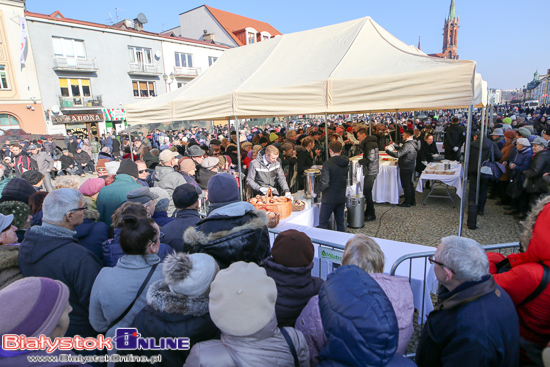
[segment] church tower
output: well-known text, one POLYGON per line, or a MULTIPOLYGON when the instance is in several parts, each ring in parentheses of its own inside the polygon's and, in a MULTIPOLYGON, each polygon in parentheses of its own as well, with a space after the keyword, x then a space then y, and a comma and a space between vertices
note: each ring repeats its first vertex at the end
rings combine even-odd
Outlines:
POLYGON ((457 52, 457 41, 459 25, 459 19, 456 15, 455 8, 455 4, 454 0, 451 0, 449 15, 445 22, 444 26, 443 43, 442 57, 448 59, 453 59, 458 60, 459 58, 457 52))

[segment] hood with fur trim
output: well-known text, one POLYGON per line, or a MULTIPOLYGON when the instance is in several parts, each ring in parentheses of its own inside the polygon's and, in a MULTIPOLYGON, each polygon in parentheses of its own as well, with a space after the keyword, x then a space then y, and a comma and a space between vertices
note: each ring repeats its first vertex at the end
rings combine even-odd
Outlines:
MULTIPOLYGON (((524 250, 528 252, 528 247, 533 245, 533 240, 537 240, 539 238, 534 238, 534 231, 537 220, 540 216, 540 221, 539 226, 541 231, 545 231, 545 234, 536 236, 543 240, 543 237, 550 238, 550 227, 548 224, 550 220, 550 204, 550 196, 548 196, 538 201, 531 211, 526 219, 522 224, 524 228, 524 231, 520 238, 520 243, 524 250)), ((550 246, 544 246, 549 248, 549 255, 546 259, 550 260, 550 246)))
MULTIPOLYGON (((269 233, 267 228, 268 218, 264 211, 256 210, 250 210, 241 215, 231 216, 213 212, 206 218, 193 227, 188 228, 183 235, 184 249, 191 253, 201 252, 211 255, 218 263, 220 269, 224 269, 234 262, 241 261, 259 263, 270 255, 270 248, 269 233)), ((223 214, 230 214, 225 210, 223 214)))
POLYGON ((146 296, 147 304, 157 311, 169 313, 196 316, 201 316, 207 314, 209 311, 209 300, 208 293, 196 297, 192 297, 177 293, 171 291, 164 280, 160 280, 150 285, 146 296))

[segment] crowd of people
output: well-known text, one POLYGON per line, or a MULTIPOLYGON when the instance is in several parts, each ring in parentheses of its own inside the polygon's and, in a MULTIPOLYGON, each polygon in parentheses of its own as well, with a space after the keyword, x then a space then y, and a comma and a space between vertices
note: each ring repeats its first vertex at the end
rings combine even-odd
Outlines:
MULTIPOLYGON (((509 366, 542 363, 543 349, 550 340, 550 297, 548 261, 550 198, 545 196, 548 191, 550 160, 546 147, 550 131, 545 118, 534 112, 530 120, 515 110, 493 120, 487 136, 481 135, 475 115, 470 163, 470 202, 475 196, 477 175, 482 175, 477 214, 483 214, 488 191, 520 219, 526 219, 522 253, 510 255, 486 254, 476 241, 458 237, 444 237, 431 260, 440 285, 439 302, 422 331, 415 360, 403 357, 413 333, 413 296, 408 280, 384 274, 384 254, 374 239, 358 234, 348 241, 340 267, 324 281, 311 275, 315 251, 310 237, 292 229, 278 234, 271 247, 265 212, 242 200, 240 190, 248 197, 266 194, 270 189, 277 195, 289 195, 304 188, 303 171, 322 164, 320 183, 313 194, 322 196, 320 227, 325 229, 333 212, 338 230, 345 230, 344 208, 350 157, 362 154, 366 221, 377 220, 371 191, 379 170, 379 154, 383 151, 398 159, 405 208, 416 205, 413 181, 427 163, 439 158, 435 140, 443 140, 444 158, 460 161, 466 138, 465 118, 456 111, 443 111, 422 121, 411 114, 386 114, 291 124, 287 126, 245 127, 238 134, 220 126, 209 131, 199 128, 121 135, 111 132, 98 139, 69 138, 67 149, 58 149, 52 141, 9 142, 2 148, 0 212, 0 334, 95 337, 100 333, 112 338, 117 328, 137 327, 142 337, 190 337, 191 350, 135 350, 132 354, 163 355, 159 366, 303 366, 330 365, 509 366), (480 146, 483 161, 494 159, 506 168, 497 182, 476 170, 480 146), (87 178, 86 171, 93 172, 103 160, 108 175, 87 178)), ((25 366, 29 356, 43 355, 42 350, 13 353, 0 348, 0 365, 25 366)), ((73 351, 93 356, 97 351, 73 351)))

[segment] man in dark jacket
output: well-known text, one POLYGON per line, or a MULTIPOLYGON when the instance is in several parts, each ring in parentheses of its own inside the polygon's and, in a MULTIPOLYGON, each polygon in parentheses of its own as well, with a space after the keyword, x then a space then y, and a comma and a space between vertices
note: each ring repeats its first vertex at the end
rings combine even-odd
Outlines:
POLYGON ((519 365, 519 322, 515 307, 509 295, 497 284, 489 273, 489 263, 486 253, 476 241, 462 237, 452 236, 442 239, 434 255, 430 259, 436 276, 442 287, 438 294, 439 303, 429 315, 417 348, 416 361, 419 367, 450 366, 487 366, 502 367, 519 365))
POLYGON ((235 179, 230 173, 221 173, 214 176, 209 180, 208 189, 210 205, 207 217, 185 231, 183 237, 185 251, 192 253, 200 252, 209 254, 216 259, 221 269, 227 268, 230 264, 240 261, 259 263, 270 255, 270 244, 267 226, 268 219, 265 211, 255 209, 253 205, 239 200, 239 190, 235 179))
POLYGON ((198 202, 199 193, 197 188, 190 184, 184 184, 176 188, 172 196, 174 204, 177 210, 175 219, 161 228, 161 232, 165 233, 164 242, 172 247, 175 252, 184 252, 183 234, 187 228, 192 227, 201 219, 198 212, 199 205, 198 202))
POLYGON ((363 191, 365 198, 366 207, 365 214, 365 221, 372 221, 376 219, 374 203, 372 193, 374 183, 379 172, 379 150, 378 141, 375 136, 368 136, 367 129, 363 128, 357 132, 358 139, 361 143, 361 149, 363 153, 363 158, 358 162, 363 165, 363 173, 364 177, 363 184, 363 191))
POLYGON ((70 337, 76 335, 87 337, 97 336, 97 332, 91 326, 89 320, 89 308, 90 292, 96 277, 101 269, 101 264, 97 258, 74 238, 75 233, 74 228, 83 222, 83 217, 86 205, 81 193, 76 190, 63 188, 53 191, 46 196, 43 205, 43 222, 41 226, 34 226, 27 230, 25 238, 20 247, 18 259, 19 268, 25 277, 45 277, 61 281, 68 287, 70 292, 69 303, 72 308, 69 327, 65 335, 70 337))
POLYGON ((398 158, 398 165, 400 172, 400 178, 404 193, 404 201, 397 206, 404 207, 408 207, 416 205, 413 177, 415 168, 417 152, 419 149, 419 143, 413 139, 413 131, 409 129, 406 129, 403 134, 404 144, 399 148, 395 148, 393 143, 386 149, 386 153, 393 157, 398 158))
POLYGON ((548 193, 549 188, 547 183, 543 178, 545 174, 550 172, 550 151, 547 150, 547 142, 542 138, 538 137, 532 142, 532 147, 534 154, 530 164, 529 169, 525 170, 523 173, 527 181, 526 188, 527 193, 530 195, 530 203, 534 204, 542 194, 548 193))
POLYGON ((13 166, 15 173, 16 177, 20 178, 23 173, 30 170, 38 170, 38 166, 35 160, 28 156, 26 152, 22 150, 22 147, 18 144, 11 144, 10 150, 13 155, 13 160, 12 158, 13 166))
MULTIPOLYGON (((468 200, 469 206, 475 205, 476 192, 477 186, 477 177, 479 169, 478 166, 481 142, 481 132, 479 132, 474 135, 474 139, 470 146, 470 154, 468 172, 469 187, 468 200)), ((481 152, 482 155, 481 160, 482 163, 490 159, 491 155, 491 148, 493 149, 494 161, 498 162, 503 157, 495 142, 484 136, 481 152)), ((489 179, 482 175, 480 179, 480 184, 477 210, 477 214, 483 215, 486 202, 489 183, 489 179)), ((476 225, 475 214, 469 210, 475 210, 473 209, 469 209, 468 222, 469 229, 475 229, 476 225)))
POLYGON ((95 172, 94 171, 94 165, 92 160, 88 153, 84 151, 79 147, 78 147, 74 156, 75 161, 77 165, 77 173, 84 177, 86 170, 90 170, 91 173, 95 172))
POLYGON ((459 120, 457 117, 453 117, 451 125, 446 129, 445 134, 444 145, 443 145, 445 152, 445 159, 457 161, 460 161, 461 155, 461 148, 465 141, 465 136, 466 132, 464 127, 459 124, 459 120))
POLYGON ((271 145, 266 147, 264 156, 259 152, 256 159, 249 164, 249 170, 246 182, 249 187, 253 190, 253 196, 260 195, 265 195, 270 187, 272 190, 274 195, 279 195, 279 191, 274 187, 278 184, 285 195, 290 196, 290 191, 281 164, 278 159, 279 151, 275 146, 271 145))
POLYGON ((323 164, 323 168, 321 174, 320 183, 315 189, 315 194, 322 192, 322 204, 319 216, 319 228, 328 229, 328 222, 332 213, 334 213, 334 217, 336 222, 337 230, 341 232, 345 231, 344 211, 345 207, 347 181, 349 166, 349 158, 345 156, 341 156, 342 149, 342 145, 339 141, 329 142, 329 153, 331 158, 323 164))

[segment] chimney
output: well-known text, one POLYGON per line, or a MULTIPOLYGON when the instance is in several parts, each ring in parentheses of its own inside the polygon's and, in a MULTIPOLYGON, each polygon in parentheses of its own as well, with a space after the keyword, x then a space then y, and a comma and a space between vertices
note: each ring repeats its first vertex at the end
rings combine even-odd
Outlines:
POLYGON ((214 33, 208 33, 208 31, 207 30, 203 30, 203 41, 211 43, 215 43, 215 37, 214 33))
POLYGON ((550 69, 547 69, 547 75, 550 75, 550 69))
POLYGON ((131 29, 132 28, 132 24, 131 20, 127 19, 124 19, 123 24, 127 29, 131 29))
POLYGON ((135 18, 134 21, 134 29, 137 31, 142 31, 143 29, 143 24, 137 19, 139 18, 135 18))

